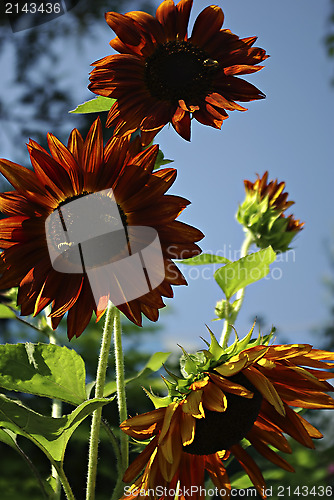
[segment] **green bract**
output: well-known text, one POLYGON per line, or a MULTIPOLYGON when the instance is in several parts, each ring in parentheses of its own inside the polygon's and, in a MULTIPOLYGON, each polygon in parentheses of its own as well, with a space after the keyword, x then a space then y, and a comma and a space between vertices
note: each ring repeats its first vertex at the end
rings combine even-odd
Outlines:
POLYGON ((288 250, 291 242, 298 231, 289 229, 290 219, 282 214, 282 210, 270 206, 269 201, 269 196, 265 196, 262 200, 257 192, 247 192, 245 200, 239 207, 236 217, 239 223, 253 235, 254 243, 260 248, 266 248, 270 245, 275 252, 284 252, 288 250))
POLYGON ((274 333, 275 329, 273 328, 269 335, 263 335, 259 334, 257 338, 252 338, 255 322, 249 333, 241 340, 235 331, 236 338, 233 344, 225 348, 220 345, 212 331, 207 326, 211 339, 210 343, 203 339, 208 349, 203 349, 193 354, 189 354, 180 346, 183 353, 180 358, 180 369, 182 376, 180 377, 171 372, 165 367, 166 371, 172 380, 168 380, 163 377, 168 390, 168 394, 165 398, 157 396, 151 392, 146 391, 156 408, 166 407, 175 400, 183 400, 192 390, 191 385, 195 382, 204 378, 218 366, 222 365, 238 354, 246 349, 259 345, 268 345, 274 333))

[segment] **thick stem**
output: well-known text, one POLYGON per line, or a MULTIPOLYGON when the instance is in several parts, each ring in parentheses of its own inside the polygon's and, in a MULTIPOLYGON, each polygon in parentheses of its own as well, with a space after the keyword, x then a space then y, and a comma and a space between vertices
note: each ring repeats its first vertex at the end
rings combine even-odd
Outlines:
MULTIPOLYGON (((242 306, 245 294, 245 288, 242 288, 237 292, 235 301, 236 303, 231 313, 231 306, 228 300, 226 300, 225 305, 225 316, 224 325, 220 341, 220 344, 225 348, 227 347, 232 330, 231 321, 235 322, 236 319, 242 306)), ((254 241, 252 234, 248 231, 247 231, 243 242, 240 251, 240 258, 247 256, 250 247, 254 241)))
MULTIPOLYGON (((70 485, 62 467, 56 468, 53 464, 51 467, 51 476, 55 479, 54 496, 54 500, 60 500, 61 496, 61 486, 62 486, 68 500, 75 500, 75 498, 70 485)), ((52 323, 49 314, 51 312, 51 308, 49 305, 45 310, 45 316, 48 328, 51 330, 47 332, 49 339, 50 344, 57 345, 57 340, 52 327, 52 323)), ((52 399, 52 407, 51 414, 53 418, 60 418, 62 415, 62 402, 57 399, 52 399)))
MULTIPOLYGON (((112 335, 112 328, 115 308, 110 301, 107 308, 98 364, 95 391, 95 398, 103 398, 104 388, 112 335)), ((94 411, 92 418, 89 447, 88 472, 87 477, 86 500, 94 500, 95 496, 96 476, 97 472, 98 452, 99 435, 101 422, 102 408, 100 408, 94 411)))
POLYGON ((230 303, 228 299, 226 299, 224 307, 224 313, 225 319, 220 341, 221 345, 225 348, 227 347, 228 337, 229 339, 231 327, 229 322, 230 312, 230 303))
MULTIPOLYGON (((56 469, 52 464, 51 469, 51 474, 55 481, 55 485, 54 489, 55 493, 54 496, 54 500, 60 500, 61 496, 61 483, 60 478, 56 469)), ((51 416, 54 418, 60 418, 62 415, 62 402, 57 399, 53 399, 52 401, 51 416)), ((54 334, 52 329, 51 320, 48 316, 48 309, 45 311, 47 323, 50 329, 50 332, 48 332, 50 345, 51 344, 57 345, 57 340, 54 334)))
MULTIPOLYGON (((116 310, 114 318, 114 341, 115 357, 116 375, 117 397, 120 424, 127 419, 127 409, 124 372, 124 359, 122 345, 122 336, 120 314, 119 310, 116 310)), ((129 448, 128 437, 125 433, 121 432, 120 439, 121 463, 118 470, 119 474, 118 480, 113 494, 113 498, 119 498, 123 493, 123 486, 122 478, 126 469, 127 469, 129 461, 129 448)))
MULTIPOLYGON (((127 409, 125 385, 124 366, 124 359, 122 345, 122 336, 120 314, 119 310, 116 310, 114 318, 114 338, 115 356, 116 374, 117 396, 120 423, 127 419, 127 409)), ((128 465, 128 437, 125 433, 121 433, 121 445, 122 467, 124 473, 128 465)))

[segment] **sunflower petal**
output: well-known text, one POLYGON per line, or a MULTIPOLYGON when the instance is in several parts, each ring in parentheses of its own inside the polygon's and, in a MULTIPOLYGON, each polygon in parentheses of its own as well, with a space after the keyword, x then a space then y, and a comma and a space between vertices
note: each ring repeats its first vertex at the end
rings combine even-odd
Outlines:
POLYGON ((242 371, 249 380, 269 403, 271 403, 278 413, 284 416, 285 415, 285 411, 283 403, 280 397, 275 388, 272 384, 267 377, 266 377, 260 372, 251 366, 242 371))
POLYGON ((154 429, 160 429, 164 420, 166 412, 166 408, 160 408, 152 411, 137 415, 133 417, 126 420, 120 424, 120 427, 124 432, 133 437, 138 437, 139 433, 143 432, 145 436, 149 437, 152 431, 152 426, 154 426, 154 429), (134 433, 135 435, 131 434, 134 433))
POLYGON ((180 0, 176 6, 177 13, 176 24, 176 29, 179 39, 182 40, 187 38, 187 29, 191 10, 193 2, 193 0, 180 0))
POLYGON ((156 17, 159 22, 163 26, 166 38, 166 40, 173 40, 176 36, 176 29, 177 11, 173 0, 164 0, 158 7, 156 11, 156 17))
POLYGON ((218 372, 221 375, 226 377, 230 377, 236 374, 242 370, 245 366, 247 362, 247 360, 246 356, 239 356, 239 355, 231 358, 225 363, 219 366, 214 368, 214 370, 218 372))
POLYGON ((217 453, 213 455, 205 456, 206 462, 206 468, 214 484, 222 493, 222 498, 230 498, 231 486, 230 481, 227 472, 222 463, 217 453))
POLYGON ((0 159, 0 171, 4 176, 11 184, 14 188, 20 192, 31 191, 42 194, 43 192, 43 187, 34 173, 34 172, 20 165, 5 159, 0 159))
POLYGON ((286 453, 292 453, 292 450, 288 442, 279 429, 270 427, 265 423, 258 417, 257 421, 255 422, 253 427, 247 436, 255 436, 263 442, 275 447, 279 450, 286 453))
POLYGON ((224 16, 223 12, 221 8, 215 5, 211 5, 204 9, 198 16, 195 22, 190 40, 196 45, 203 47, 210 41, 210 39, 218 33, 224 21, 224 16))
POLYGON ((221 389, 226 392, 234 394, 240 396, 248 398, 252 398, 253 397, 253 393, 241 385, 227 378, 226 378, 210 373, 210 378, 214 383, 216 385, 221 389))
POLYGON ((159 445, 165 437, 169 429, 173 416, 179 405, 179 403, 178 402, 174 402, 170 404, 169 404, 165 410, 165 413, 160 435, 159 438, 159 445))
POLYGON ((135 459, 128 468, 125 473, 123 477, 123 483, 129 483, 134 480, 146 465, 149 459, 157 445, 158 436, 155 436, 151 441, 145 448, 135 459))
POLYGON ((182 442, 183 446, 189 445, 193 442, 195 434, 196 421, 191 414, 183 412, 182 412, 181 416, 180 429, 182 442))
POLYGON ((246 472, 262 498, 265 498, 264 493, 266 485, 263 477, 261 472, 259 468, 255 462, 238 443, 230 448, 230 450, 239 462, 246 472))
POLYGON ((203 403, 204 407, 212 411, 220 412, 224 412, 227 407, 227 399, 225 395, 218 386, 211 382, 204 388, 203 395, 203 403))
POLYGON ((187 398, 182 401, 182 411, 185 413, 190 414, 196 418, 202 418, 205 416, 202 403, 202 398, 203 390, 197 390, 190 393, 185 397, 187 398))
POLYGON ((272 450, 265 444, 261 440, 257 439, 254 435, 252 436, 248 434, 247 437, 255 449, 263 456, 268 460, 285 470, 289 472, 295 472, 295 469, 285 460, 272 450))

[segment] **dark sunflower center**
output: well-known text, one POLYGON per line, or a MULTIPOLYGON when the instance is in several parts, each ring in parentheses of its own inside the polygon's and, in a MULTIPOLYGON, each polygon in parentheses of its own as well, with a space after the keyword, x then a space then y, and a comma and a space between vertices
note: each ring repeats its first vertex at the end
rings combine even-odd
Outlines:
POLYGON ((174 40, 158 46, 155 52, 146 60, 145 71, 145 75, 146 83, 150 91, 151 95, 159 99, 176 103, 180 100, 184 100, 190 104, 194 102, 198 99, 204 97, 211 87, 213 77, 218 68, 218 62, 210 59, 206 52, 189 42, 184 41, 178 42, 174 40))
POLYGON ((72 195, 74 196, 69 197, 63 201, 59 203, 58 208, 56 209, 58 209, 63 206, 75 200, 86 196, 91 193, 84 191, 83 192, 77 195, 72 195))
POLYGON ((127 217, 122 208, 103 192, 95 194, 94 197, 88 197, 86 201, 79 206, 75 203, 70 203, 92 193, 85 192, 68 198, 60 203, 49 218, 46 228, 49 243, 51 240, 56 255, 60 255, 65 267, 64 272, 85 272, 87 268, 92 268, 107 264, 116 260, 124 253, 128 256, 128 230, 127 217))
POLYGON ((185 452, 198 455, 207 455, 228 449, 245 437, 252 427, 259 414, 262 401, 262 396, 258 390, 253 386, 243 374, 240 373, 229 378, 233 381, 243 386, 255 394, 251 399, 228 393, 225 393, 227 400, 227 408, 225 412, 218 412, 205 409, 205 418, 196 420, 195 440, 189 445, 182 447, 185 452))

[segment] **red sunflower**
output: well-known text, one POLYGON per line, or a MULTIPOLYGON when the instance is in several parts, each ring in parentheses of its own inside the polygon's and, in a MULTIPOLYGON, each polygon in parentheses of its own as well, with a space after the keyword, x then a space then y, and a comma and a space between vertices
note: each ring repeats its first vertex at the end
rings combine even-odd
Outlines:
MULTIPOLYGON (((142 314, 154 322, 158 319, 158 310, 164 306, 162 297, 173 297, 172 285, 186 285, 186 280, 171 259, 192 257, 201 251, 195 242, 204 237, 200 231, 186 224, 175 220, 189 203, 185 198, 165 194, 176 178, 176 169, 168 168, 153 171, 158 149, 157 144, 142 151, 139 140, 130 142, 130 136, 123 138, 112 137, 104 147, 100 120, 96 119, 84 141, 77 128, 72 131, 66 148, 53 134, 48 134, 48 143, 50 154, 32 139, 28 145, 33 171, 5 159, 0 159, 0 171, 15 189, 0 195, 0 209, 8 217, 0 220, 1 274, 0 289, 18 287, 17 303, 21 306, 21 315, 36 315, 47 306, 51 306, 52 327, 56 328, 63 317, 67 312, 68 337, 79 336, 86 327, 94 310, 98 321, 105 311, 109 298, 108 293, 102 292, 100 297, 93 296, 87 275, 83 272, 68 274, 56 271, 51 263, 46 234, 46 220, 57 210, 64 209, 68 203, 79 198, 111 188, 125 228, 133 226, 145 226, 155 229, 158 234, 162 251, 165 274, 159 286, 137 299, 122 304, 117 307, 135 324, 141 325, 142 314)), ((57 249, 71 245, 56 230, 54 238, 57 249)))
POLYGON ((109 43, 119 54, 108 56, 93 63, 95 69, 91 72, 89 89, 96 94, 117 99, 109 111, 107 126, 114 126, 116 135, 126 135, 140 128, 142 135, 142 144, 147 145, 166 124, 171 122, 176 131, 186 140, 190 140, 192 117, 202 124, 221 129, 222 121, 228 117, 227 111, 238 110, 242 111, 247 110, 234 101, 245 102, 264 98, 266 96, 254 86, 237 76, 256 72, 264 66, 256 66, 268 57, 263 49, 253 46, 257 37, 240 38, 227 29, 221 29, 224 19, 223 11, 216 5, 209 6, 200 13, 195 22, 190 39, 187 30, 193 0, 180 0, 176 6, 172 0, 164 0, 157 9, 155 18, 144 12, 134 11, 123 15, 113 12, 106 13, 106 20, 117 36, 109 43))
POLYGON ((233 455, 245 470, 261 496, 265 498, 266 485, 259 467, 240 442, 244 439, 261 455, 277 466, 293 473, 293 467, 273 449, 290 454, 292 450, 284 434, 289 435, 307 448, 315 448, 312 439, 320 439, 323 435, 303 417, 290 407, 321 409, 334 409, 334 400, 326 393, 334 390, 327 380, 334 377, 334 373, 329 373, 325 370, 333 367, 334 353, 315 349, 308 345, 257 345, 241 350, 237 354, 231 355, 239 349, 237 344, 224 351, 215 341, 209 350, 187 358, 186 362, 193 372, 187 371, 187 379, 179 379, 170 384, 170 402, 165 406, 127 420, 121 424, 122 430, 136 440, 152 440, 125 472, 124 481, 130 483, 126 488, 123 499, 141 498, 145 492, 151 500, 170 500, 177 489, 181 500, 197 500, 205 498, 204 480, 206 472, 210 477, 222 499, 229 498, 231 486, 224 462, 233 455), (217 366, 214 353, 226 361, 217 366))

